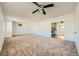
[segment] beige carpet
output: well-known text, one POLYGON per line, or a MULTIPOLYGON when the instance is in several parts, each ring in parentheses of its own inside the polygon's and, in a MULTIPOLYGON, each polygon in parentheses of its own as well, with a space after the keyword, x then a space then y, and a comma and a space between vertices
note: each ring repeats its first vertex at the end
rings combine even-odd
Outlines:
POLYGON ((52 39, 50 38, 37 35, 33 35, 29 34, 30 35, 16 36, 12 38, 5 39, 3 47, 1 52, 0 55, 5 56, 77 56, 78 55, 76 47, 74 42, 71 41, 61 40, 52 39))

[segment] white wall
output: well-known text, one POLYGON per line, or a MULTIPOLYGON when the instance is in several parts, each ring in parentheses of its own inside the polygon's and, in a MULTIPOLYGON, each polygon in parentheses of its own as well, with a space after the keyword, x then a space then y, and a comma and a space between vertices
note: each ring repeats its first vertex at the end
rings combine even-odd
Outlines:
POLYGON ((1 51, 4 40, 4 20, 1 7, 0 5, 0 51, 1 51))
POLYGON ((76 8, 75 17, 76 21, 75 25, 76 27, 75 26, 76 30, 76 35, 75 40, 78 52, 79 54, 79 3, 78 3, 76 8))
POLYGON ((20 22, 12 22, 12 27, 13 25, 12 29, 13 27, 12 32, 13 30, 12 35, 18 35, 23 34, 27 34, 31 33, 30 29, 31 31, 30 26, 28 23, 20 22), (18 24, 22 24, 22 26, 18 26, 18 24))
POLYGON ((39 35, 48 36, 50 37, 51 36, 51 32, 50 23, 46 21, 42 21, 37 23, 36 23, 31 26, 32 29, 32 33, 35 34, 39 35))
POLYGON ((12 37, 12 21, 10 20, 5 19, 5 37, 12 37))
POLYGON ((12 37, 12 21, 11 17, 4 16, 5 22, 5 37, 12 37))
POLYGON ((70 16, 64 18, 64 27, 65 25, 64 37, 66 40, 74 41, 75 39, 75 33, 74 35, 75 29, 75 18, 74 14, 70 16))

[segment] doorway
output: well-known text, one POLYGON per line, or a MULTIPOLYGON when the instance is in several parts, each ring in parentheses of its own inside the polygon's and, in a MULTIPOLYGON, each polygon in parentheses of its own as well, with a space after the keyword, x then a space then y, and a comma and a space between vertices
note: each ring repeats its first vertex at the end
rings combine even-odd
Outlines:
POLYGON ((55 22, 53 23, 51 23, 51 36, 54 37, 56 36, 57 27, 56 29, 57 23, 55 22))
POLYGON ((64 39, 64 21, 57 21, 59 22, 55 22, 51 23, 51 37, 53 38, 60 39, 64 39))

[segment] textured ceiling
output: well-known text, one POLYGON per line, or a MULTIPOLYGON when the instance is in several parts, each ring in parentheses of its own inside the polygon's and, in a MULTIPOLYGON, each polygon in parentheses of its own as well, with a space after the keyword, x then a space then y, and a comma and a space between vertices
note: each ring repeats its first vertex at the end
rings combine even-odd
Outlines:
POLYGON ((44 5, 52 3, 54 3, 54 7, 46 8, 45 10, 47 14, 45 15, 41 14, 43 13, 37 12, 34 14, 32 14, 33 11, 38 8, 36 5, 30 2, 3 2, 5 3, 1 3, 3 8, 4 14, 8 16, 13 16, 23 18, 25 18, 25 20, 32 20, 32 21, 36 20, 34 21, 39 20, 43 20, 51 18, 60 16, 65 15, 71 13, 73 13, 75 11, 76 3, 77 2, 37 2, 40 4, 44 5))

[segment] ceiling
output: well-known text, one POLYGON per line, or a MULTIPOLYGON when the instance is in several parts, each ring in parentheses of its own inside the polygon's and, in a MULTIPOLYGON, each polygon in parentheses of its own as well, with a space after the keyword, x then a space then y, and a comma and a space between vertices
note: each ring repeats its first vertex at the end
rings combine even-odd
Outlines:
POLYGON ((41 14, 43 13, 37 12, 34 14, 32 14, 33 11, 38 8, 36 5, 31 2, 2 2, 1 5, 2 3, 3 10, 5 15, 10 16, 18 17, 23 18, 26 20, 36 21, 39 20, 43 20, 56 17, 64 15, 71 13, 73 13, 75 10, 76 4, 78 3, 74 2, 37 2, 40 4, 44 5, 52 3, 54 3, 54 7, 46 8, 45 10, 47 14, 45 15, 41 14))

